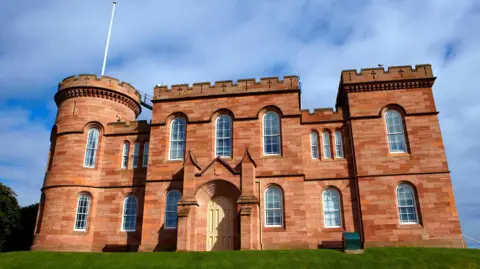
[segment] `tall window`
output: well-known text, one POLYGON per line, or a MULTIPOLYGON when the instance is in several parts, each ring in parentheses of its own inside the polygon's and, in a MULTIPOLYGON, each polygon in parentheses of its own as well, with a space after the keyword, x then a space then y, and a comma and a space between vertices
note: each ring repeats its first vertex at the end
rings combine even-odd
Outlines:
POLYGON ((133 168, 137 168, 138 164, 139 150, 139 144, 137 141, 134 145, 132 160, 132 164, 133 168))
POLYGON ((266 219, 265 226, 283 226, 283 208, 282 191, 277 187, 272 186, 268 188, 265 194, 265 221, 266 219))
POLYGON ((324 191, 323 196, 323 202, 324 224, 325 227, 341 227, 342 223, 341 218, 341 205, 339 192, 335 189, 329 188, 324 191))
POLYGON ((232 157, 232 121, 229 115, 222 115, 217 118, 216 123, 216 156, 227 157, 232 157))
POLYGON ((125 142, 123 146, 122 159, 122 168, 127 168, 128 166, 129 150, 130 144, 129 142, 125 142))
POLYGON ((184 160, 185 143, 186 123, 184 119, 182 118, 177 118, 172 121, 171 125, 170 142, 170 150, 169 159, 172 160, 184 160))
POLYGON ((406 152, 406 147, 402 116, 398 111, 394 110, 388 110, 385 114, 386 125, 387 127, 387 132, 389 148, 390 152, 406 152))
POLYGON ((323 134, 323 139, 324 157, 327 158, 331 158, 331 148, 330 139, 330 135, 328 131, 324 131, 323 134))
POLYGON ((344 158, 343 151, 342 134, 340 130, 336 130, 335 133, 335 146, 336 158, 344 158))
POLYGON ((277 113, 270 111, 265 114, 263 120, 263 129, 264 155, 277 155, 281 154, 281 143, 280 124, 279 117, 277 113))
POLYGON ((166 197, 166 201, 165 222, 165 228, 177 228, 177 204, 181 197, 180 191, 176 190, 171 190, 173 191, 169 191, 166 197))
POLYGON ((135 196, 131 195, 127 196, 124 202, 123 216, 122 223, 122 231, 135 231, 136 227, 137 205, 137 200, 135 196))
POLYGON ((79 231, 86 231, 87 227, 88 216, 89 210, 90 196, 87 194, 81 194, 78 198, 76 216, 74 230, 79 231))
POLYGON ((418 222, 416 204, 414 192, 413 188, 407 184, 400 184, 397 188, 397 200, 400 219, 400 224, 417 224, 418 222))
POLYGON ((98 145, 99 134, 99 130, 96 128, 90 128, 88 132, 86 148, 84 160, 84 167, 92 168, 95 166, 97 149, 98 145))
POLYGON ((143 152, 142 165, 143 167, 147 167, 148 163, 149 144, 149 142, 145 142, 143 152))
POLYGON ((311 132, 310 136, 311 142, 311 149, 312 159, 317 159, 319 158, 318 145, 318 136, 316 132, 311 132))

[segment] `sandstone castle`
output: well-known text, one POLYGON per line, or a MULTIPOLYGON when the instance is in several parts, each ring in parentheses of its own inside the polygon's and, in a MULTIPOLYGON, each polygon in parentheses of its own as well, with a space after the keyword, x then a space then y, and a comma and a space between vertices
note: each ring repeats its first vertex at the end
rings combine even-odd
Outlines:
POLYGON ((408 245, 417 246, 462 247, 463 243, 443 142, 432 92, 435 79, 430 65, 418 65, 414 68, 408 66, 341 71, 335 109, 301 110, 299 81, 297 76, 226 81, 155 87, 151 103, 143 98, 132 85, 107 76, 83 75, 68 77, 60 83, 55 99, 58 109, 56 121, 51 133, 49 159, 43 186, 33 249, 64 251, 160 251, 164 250, 193 251, 328 247, 330 243, 340 241, 344 232, 358 232, 364 247, 408 245), (142 106, 152 110, 151 122, 135 120, 141 112, 142 106))

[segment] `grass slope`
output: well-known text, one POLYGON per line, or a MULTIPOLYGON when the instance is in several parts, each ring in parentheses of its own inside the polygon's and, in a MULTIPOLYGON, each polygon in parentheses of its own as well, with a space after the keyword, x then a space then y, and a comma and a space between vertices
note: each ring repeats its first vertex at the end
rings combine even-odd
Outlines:
POLYGON ((424 248, 370 248, 360 255, 348 255, 337 251, 327 250, 300 250, 266 251, 209 252, 169 253, 70 253, 48 252, 15 252, 0 254, 0 269, 27 268, 41 269, 46 268, 67 268, 71 269, 100 268, 122 269, 147 268, 241 268, 267 268, 271 269, 286 268, 292 269, 311 268, 363 268, 367 269, 380 268, 394 269, 399 268, 420 268, 424 269, 433 268, 449 268, 476 269, 480 268, 480 249, 446 249, 424 248))

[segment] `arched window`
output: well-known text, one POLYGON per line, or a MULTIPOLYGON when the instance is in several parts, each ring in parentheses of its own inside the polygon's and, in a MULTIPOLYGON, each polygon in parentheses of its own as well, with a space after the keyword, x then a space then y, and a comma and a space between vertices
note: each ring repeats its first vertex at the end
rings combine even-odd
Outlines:
POLYGON ((312 159, 317 159, 319 158, 318 145, 318 136, 316 132, 311 132, 310 136, 311 144, 311 149, 312 159))
POLYGON ((148 163, 149 144, 149 142, 145 142, 143 152, 142 165, 143 167, 147 167, 148 163))
POLYGON ((283 206, 282 191, 278 187, 272 186, 266 190, 265 195, 265 226, 283 226, 283 206))
POLYGON ((137 205, 137 200, 135 196, 131 195, 130 195, 125 198, 124 203, 123 215, 122 222, 122 231, 135 231, 136 227, 137 205))
POLYGON ((172 121, 171 125, 170 140, 170 148, 169 159, 172 160, 183 160, 184 158, 185 144, 186 126, 186 121, 182 118, 177 118, 172 121))
POLYGON ((232 121, 229 115, 221 115, 217 117, 216 124, 216 156, 227 157, 232 157, 232 121))
POLYGON ((339 192, 336 189, 329 188, 324 191, 323 196, 323 202, 324 224, 325 227, 341 227, 342 223, 341 218, 341 204, 339 192))
POLYGON ((123 146, 122 159, 122 163, 121 167, 123 168, 127 168, 128 166, 129 150, 130 144, 129 142, 125 142, 123 146))
POLYGON ((92 168, 95 167, 97 148, 98 148, 99 130, 96 128, 90 128, 88 132, 86 148, 84 162, 84 167, 92 168))
POLYGON ((87 227, 88 215, 89 211, 90 197, 88 194, 82 194, 78 197, 76 215, 74 230, 79 231, 86 231, 87 227))
POLYGON ((324 158, 331 158, 331 148, 330 139, 330 135, 328 131, 324 131, 323 134, 323 138, 324 158))
POLYGON ((133 168, 137 168, 138 164, 139 150, 139 144, 137 141, 134 145, 132 160, 132 164, 133 168))
POLYGON ((400 224, 417 224, 418 222, 417 211, 414 191, 412 187, 408 184, 403 183, 398 186, 396 191, 397 193, 397 200, 400 219, 400 224))
POLYGON ((264 144, 263 146, 265 155, 277 155, 281 154, 281 143, 280 122, 279 117, 277 113, 270 111, 265 114, 263 120, 263 140, 264 144))
POLYGON ((172 190, 167 193, 166 199, 165 220, 165 228, 177 228, 177 204, 181 197, 181 193, 177 190, 172 190))
POLYGON ((342 134, 340 130, 336 130, 335 133, 335 146, 336 158, 344 158, 343 151, 342 134))
POLYGON ((387 132, 389 148, 390 152, 406 152, 406 147, 402 116, 398 111, 394 110, 388 110, 385 114, 385 119, 387 128, 387 132))

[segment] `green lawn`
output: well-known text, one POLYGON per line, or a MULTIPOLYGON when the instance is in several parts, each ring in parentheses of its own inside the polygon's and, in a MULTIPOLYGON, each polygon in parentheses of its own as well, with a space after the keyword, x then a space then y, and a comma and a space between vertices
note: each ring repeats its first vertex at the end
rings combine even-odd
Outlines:
POLYGON ((291 269, 310 268, 363 268, 367 269, 378 268, 392 269, 397 268, 447 268, 476 269, 480 268, 480 249, 446 249, 424 248, 371 248, 366 250, 364 254, 348 255, 337 251, 327 250, 296 250, 272 251, 201 252, 177 253, 173 252, 157 253, 69 253, 47 252, 16 252, 0 254, 0 269, 23 268, 32 268, 36 269, 47 268, 83 269, 96 268, 128 269, 141 268, 246 268, 266 268, 270 269, 287 268, 291 269))

